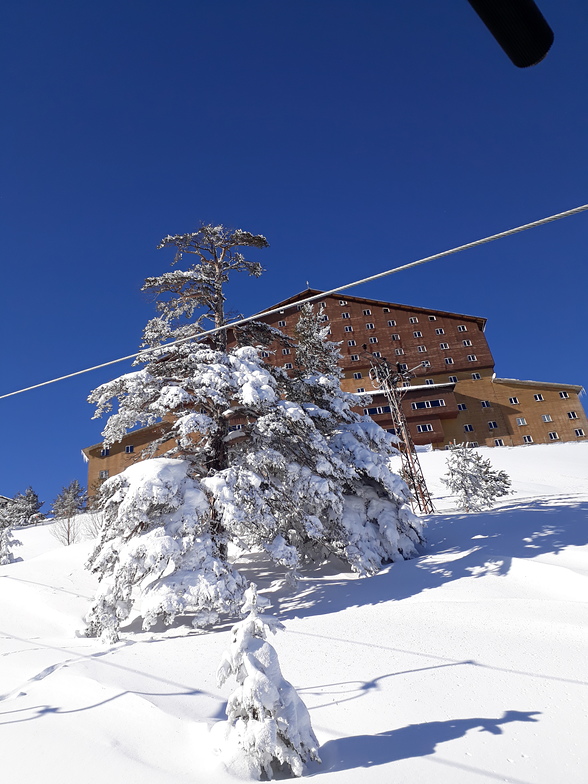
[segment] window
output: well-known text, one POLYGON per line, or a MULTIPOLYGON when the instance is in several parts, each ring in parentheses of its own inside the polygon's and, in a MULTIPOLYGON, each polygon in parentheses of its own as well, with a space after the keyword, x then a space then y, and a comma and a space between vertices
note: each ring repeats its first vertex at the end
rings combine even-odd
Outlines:
POLYGON ((293 368, 293 364, 289 362, 284 364, 284 369, 285 369, 289 370, 293 368))
POLYGON ((349 319, 350 317, 350 313, 348 312, 342 312, 341 315, 342 319, 349 319))
POLYGON ((373 415, 386 413, 390 413, 390 406, 379 406, 377 407, 373 407, 364 409, 364 414, 369 415, 373 415))
POLYGON ((568 399, 569 397, 569 393, 568 395, 567 391, 560 391, 559 394, 560 398, 564 399, 568 399))
POLYGON ((518 417, 516 420, 516 424, 519 426, 523 426, 527 425, 527 422, 525 418, 523 417, 518 417))
POLYGON ((282 354, 285 355, 289 355, 291 354, 291 350, 289 348, 286 348, 282 349, 282 354))
POLYGON ((519 403, 519 399, 516 397, 510 397, 509 399, 509 403, 513 405, 518 405, 519 403))
POLYGON ((134 446, 132 445, 126 445, 125 448, 125 453, 130 454, 134 452, 134 446))
POLYGON ((392 334, 391 337, 392 340, 395 341, 399 341, 400 339, 400 335, 398 334, 392 334))
POLYGON ((469 424, 466 424, 463 426, 464 432, 473 432, 474 430, 474 429, 473 425, 469 424))
POLYGON ((484 400, 482 401, 481 402, 481 407, 483 408, 487 408, 491 407, 491 405, 490 401, 484 400))
POLYGON ((346 306, 348 304, 346 300, 339 300, 339 305, 342 306, 346 306))
POLYGON ((465 403, 458 403, 457 407, 459 411, 462 411, 467 410, 467 407, 465 403))
POLYGON ((424 345, 421 345, 417 346, 417 351, 420 353, 425 353, 427 350, 425 346, 424 345))
POLYGON ((528 435, 524 435, 523 438, 523 442, 527 444, 533 443, 533 439, 532 436, 528 435))
POLYGON ((416 317, 410 317, 409 319, 409 323, 414 324, 418 323, 418 318, 416 317))
POLYGON ((422 424, 416 426, 417 433, 432 432, 433 428, 432 424, 422 424))
POLYGON ((578 428, 574 430, 576 437, 584 437, 585 435, 585 434, 583 430, 584 429, 578 428))
POLYGON ((553 431, 548 433, 550 440, 559 440, 559 436, 557 432, 553 431))
POLYGON ((404 350, 402 348, 398 348, 396 349, 395 350, 395 354, 399 356, 404 354, 404 350))
POLYGON ((367 331, 368 330, 373 330, 374 328, 374 324, 372 323, 366 323, 365 327, 367 331))
POLYGON ((433 385, 435 383, 434 380, 435 379, 426 379, 425 382, 426 385, 433 385))
POLYGON ((427 408, 441 407, 445 407, 446 404, 443 398, 436 400, 432 400, 413 402, 411 405, 412 409, 415 410, 427 408))
MULTIPOLYGON (((404 371, 408 370, 408 365, 404 363, 399 363, 398 366, 400 371, 404 371)), ((406 382, 402 385, 406 386, 410 385, 410 382, 406 382)))
POLYGON ((436 316, 432 315, 429 315, 428 317, 429 321, 437 321, 436 316))
POLYGON ((472 341, 468 339, 462 341, 462 344, 467 347, 471 347, 472 345, 472 341))
MULTIPOLYGON (((402 384, 403 387, 409 387, 410 385, 410 381, 403 381, 402 384)), ((408 365, 403 365, 404 369, 408 369, 408 365)))
POLYGON ((284 327, 286 326, 286 322, 285 320, 282 320, 278 321, 278 326, 280 327, 284 327))
POLYGON ((552 420, 552 419, 551 415, 547 414, 543 414, 542 417, 543 422, 551 422, 552 420))
POLYGON ((233 425, 230 425, 228 429, 230 433, 231 432, 240 431, 243 429, 243 424, 237 424, 233 425))
POLYGON ((447 342, 443 342, 439 344, 440 349, 446 350, 449 349, 449 345, 447 342))
POLYGON ((390 312, 390 308, 386 307, 383 307, 382 310, 383 313, 388 313, 390 312))
POLYGON ((480 373, 475 372, 471 374, 472 379, 475 380, 480 380, 481 378, 481 377, 480 373))
POLYGON ((370 337, 369 340, 370 343, 374 344, 378 343, 378 338, 374 336, 372 337, 370 337))
POLYGON ((261 357, 264 358, 266 358, 270 356, 270 353, 267 351, 262 351, 261 353, 261 357))
POLYGON ((423 360, 421 364, 423 368, 424 367, 427 368, 431 366, 431 364, 429 360, 423 360))
POLYGON ((365 388, 361 387, 360 387, 356 389, 357 394, 358 393, 365 393, 365 388))
POLYGON ((494 440, 494 445, 498 447, 503 447, 504 445, 504 440, 499 438, 494 440))
POLYGON ((378 351, 374 351, 372 354, 373 357, 377 358, 381 358, 381 352, 378 351))
POLYGON ((352 339, 347 341, 347 345, 351 347, 356 346, 356 341, 352 339))
POLYGON ((441 335, 445 334, 445 332, 443 328, 436 328, 435 330, 435 334, 437 335, 441 335))
POLYGON ((470 361, 477 361, 477 356, 474 354, 469 354, 471 355, 467 355, 467 360, 470 361))
POLYGON ((350 356, 351 361, 359 361, 359 355, 354 354, 350 356))
POLYGON ((479 447, 479 443, 476 441, 470 441, 465 445, 468 446, 470 448, 475 448, 479 447))
POLYGON ((349 325, 346 325, 344 328, 344 332, 349 333, 353 332, 353 327, 349 325))
POLYGON ((454 362, 453 358, 449 357, 446 357, 445 360, 445 364, 449 365, 454 364, 454 362))
POLYGON ((458 325, 457 329, 459 333, 460 332, 466 332, 467 330, 467 329, 466 325, 458 325))
POLYGON ((488 427, 490 430, 497 429, 498 429, 498 426, 496 421, 489 421, 488 423, 488 427))
POLYGON ((329 319, 328 315, 326 314, 320 314, 318 318, 319 321, 324 322, 328 321, 329 319))
POLYGON ((99 471, 99 478, 102 480, 107 479, 109 476, 109 472, 106 468, 106 470, 103 470, 99 471))
POLYGON ((539 393, 534 395, 534 400, 538 402, 540 402, 544 400, 544 399, 543 395, 539 393))
POLYGON ((450 383, 457 383, 458 379, 456 376, 449 376, 448 379, 450 383))
POLYGON ((103 448, 100 455, 101 457, 105 457, 109 456, 110 452, 109 448, 103 448))
POLYGON ((371 310, 369 309, 364 309, 363 311, 363 315, 366 316, 372 315, 371 314, 371 310))
POLYGON ((354 372, 353 374, 353 378, 356 379, 361 379, 362 377, 362 373, 360 372, 354 372))
POLYGON ((413 333, 413 337, 417 338, 421 338, 422 336, 422 332, 420 331, 414 331, 413 333))
POLYGON ((393 327, 397 325, 395 324, 398 323, 394 320, 388 320, 387 324, 389 327, 393 327))
POLYGON ((573 420, 578 418, 577 412, 573 411, 568 411, 567 414, 568 418, 573 420))

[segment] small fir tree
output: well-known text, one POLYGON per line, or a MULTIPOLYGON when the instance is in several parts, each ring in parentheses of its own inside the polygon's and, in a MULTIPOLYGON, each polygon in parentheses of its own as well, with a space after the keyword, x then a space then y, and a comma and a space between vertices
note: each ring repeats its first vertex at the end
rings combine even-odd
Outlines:
POLYGON ((40 501, 36 492, 29 486, 24 493, 17 493, 9 506, 13 526, 22 526, 40 523, 45 518, 40 514, 40 510, 44 502, 40 501))
POLYGON ((228 699, 227 710, 228 722, 217 724, 214 729, 220 752, 228 767, 236 772, 245 772, 258 779, 272 779, 276 774, 302 776, 304 764, 311 760, 320 762, 317 740, 312 729, 309 713, 293 686, 283 678, 276 650, 267 640, 268 629, 273 633, 285 627, 273 617, 259 613, 270 606, 269 601, 258 595, 255 584, 251 584, 245 593, 245 600, 242 611, 246 618, 232 627, 230 649, 224 654, 217 675, 218 683, 221 687, 230 675, 235 676, 238 686, 228 699))
POLYGON ((16 560, 12 552, 12 548, 22 543, 13 537, 12 526, 12 516, 10 512, 11 503, 9 502, 0 508, 0 565, 6 565, 12 563, 16 560))
POLYGON ((86 492, 77 480, 73 480, 68 486, 64 487, 53 502, 52 509, 55 518, 52 533, 58 541, 65 545, 70 545, 80 540, 82 534, 82 530, 77 516, 84 510, 86 501, 86 492))
POLYGON ((489 459, 485 459, 473 449, 469 447, 464 443, 450 445, 450 453, 447 460, 448 473, 440 479, 456 497, 460 508, 467 512, 478 511, 492 506, 497 498, 509 494, 512 482, 506 472, 493 470, 489 459))

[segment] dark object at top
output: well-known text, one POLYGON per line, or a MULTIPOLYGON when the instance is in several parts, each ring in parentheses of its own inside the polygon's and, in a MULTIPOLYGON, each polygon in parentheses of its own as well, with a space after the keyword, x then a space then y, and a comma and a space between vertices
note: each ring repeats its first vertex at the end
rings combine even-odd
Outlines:
POLYGON ((553 32, 533 0, 468 0, 512 62, 518 67, 523 68, 536 64, 544 58, 552 45, 554 38, 553 32))

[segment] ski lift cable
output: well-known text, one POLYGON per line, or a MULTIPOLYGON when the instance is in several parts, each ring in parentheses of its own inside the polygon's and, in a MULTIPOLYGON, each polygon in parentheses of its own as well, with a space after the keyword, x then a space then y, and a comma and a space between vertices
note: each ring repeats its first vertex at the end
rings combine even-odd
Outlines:
MULTIPOLYGON (((164 344, 158 348, 163 351, 167 348, 191 340, 203 338, 221 331, 233 328, 280 312, 288 309, 317 301, 333 294, 339 293, 363 284, 375 281, 396 273, 473 248, 529 230, 588 210, 588 203, 566 211, 473 241, 361 279, 302 299, 288 305, 284 305, 231 322, 227 324, 164 344)), ((11 392, 0 395, 0 400, 30 391, 136 358, 149 349, 142 349, 131 354, 61 376, 11 392)))

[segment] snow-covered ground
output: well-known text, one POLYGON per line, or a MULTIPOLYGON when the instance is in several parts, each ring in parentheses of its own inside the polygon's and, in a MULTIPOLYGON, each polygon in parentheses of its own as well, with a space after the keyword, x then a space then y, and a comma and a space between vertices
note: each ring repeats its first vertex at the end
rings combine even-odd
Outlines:
MULTIPOLYGON (((306 576, 292 595, 260 556, 247 558, 247 573, 274 602, 274 610, 288 629, 273 639, 285 677, 292 681, 309 709, 324 764, 311 766, 308 773, 327 784, 362 781, 453 784, 502 781, 518 784, 585 784, 588 773, 588 443, 479 450, 512 476, 514 493, 489 512, 465 515, 456 511, 439 477, 444 471, 445 453, 435 452, 420 455, 439 513, 429 518, 427 551, 418 559, 394 565, 373 578, 361 579, 332 569, 306 576)), ((234 781, 212 752, 207 728, 224 717, 224 705, 231 687, 216 688, 215 670, 228 641, 228 627, 207 634, 178 623, 171 628, 143 633, 135 620, 123 628, 123 641, 110 647, 76 635, 96 582, 82 567, 92 542, 63 547, 50 535, 50 524, 15 532, 24 545, 14 552, 24 560, 0 568, 0 739, 2 779, 8 782, 136 782, 159 784, 234 781)))

